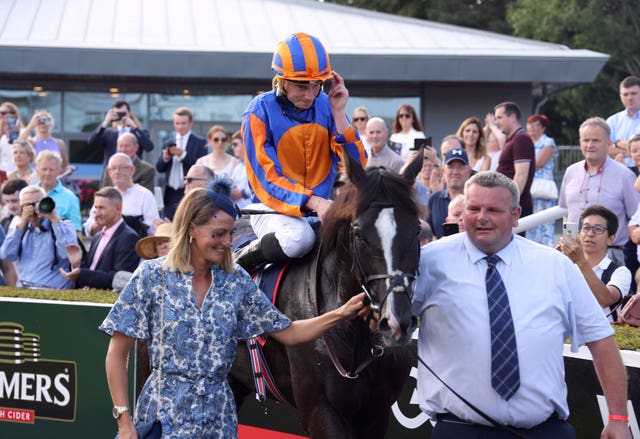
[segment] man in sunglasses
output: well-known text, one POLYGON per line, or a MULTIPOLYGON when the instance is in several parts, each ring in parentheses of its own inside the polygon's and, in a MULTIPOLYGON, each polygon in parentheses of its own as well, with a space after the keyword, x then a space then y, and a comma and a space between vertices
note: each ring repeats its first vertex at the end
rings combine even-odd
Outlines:
POLYGON ((242 127, 247 177, 255 195, 253 202, 248 208, 276 211, 282 215, 252 215, 251 224, 259 239, 241 250, 237 262, 249 271, 254 267, 265 262, 276 262, 302 256, 312 248, 316 237, 310 223, 318 219, 308 217, 314 211, 321 222, 330 204, 330 197, 343 149, 365 167, 367 159, 364 148, 357 132, 351 125, 345 111, 349 94, 341 76, 332 71, 328 54, 319 39, 304 33, 295 33, 279 43, 274 54, 271 67, 275 72, 274 89, 255 98, 249 105, 243 116, 242 127), (328 92, 323 91, 324 82, 330 82, 328 92))
POLYGON ((562 238, 557 247, 577 265, 594 295, 606 314, 611 314, 608 319, 613 323, 616 319, 615 308, 629 292, 631 283, 631 273, 627 267, 611 260, 607 255, 608 246, 614 241, 618 227, 618 218, 612 211, 601 205, 593 205, 586 208, 580 216, 578 236, 562 238))

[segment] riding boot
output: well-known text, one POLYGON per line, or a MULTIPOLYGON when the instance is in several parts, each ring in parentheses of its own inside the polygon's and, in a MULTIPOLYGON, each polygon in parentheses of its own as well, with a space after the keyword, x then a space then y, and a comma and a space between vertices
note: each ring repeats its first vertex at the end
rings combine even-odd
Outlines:
POLYGON ((289 259, 282 249, 279 242, 275 236, 275 233, 269 233, 261 238, 253 241, 236 253, 235 262, 241 266, 249 273, 253 272, 265 263, 280 262, 289 259))

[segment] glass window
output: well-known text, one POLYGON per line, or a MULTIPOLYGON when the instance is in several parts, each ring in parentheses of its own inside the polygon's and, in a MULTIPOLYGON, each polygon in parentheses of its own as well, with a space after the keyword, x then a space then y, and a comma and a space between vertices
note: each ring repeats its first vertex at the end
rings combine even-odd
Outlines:
POLYGON ((53 132, 54 136, 60 137, 59 133, 63 130, 60 122, 62 118, 61 112, 62 92, 49 92, 43 91, 39 92, 28 90, 14 91, 4 90, 0 90, 0 102, 8 101, 14 103, 18 107, 23 124, 27 125, 35 111, 41 109, 46 109, 51 113, 55 121, 53 132))
POLYGON ((66 92, 64 98, 64 131, 70 133, 89 133, 95 129, 104 119, 107 111, 111 108, 114 102, 121 100, 128 102, 133 112, 144 126, 148 119, 147 114, 148 94, 121 94, 117 97, 113 97, 107 93, 96 93, 66 92))
POLYGON ((249 103, 253 99, 253 95, 226 95, 204 96, 193 96, 173 95, 149 94, 150 121, 172 121, 173 112, 180 107, 187 107, 194 113, 194 122, 202 123, 203 122, 219 123, 232 122, 240 122, 243 114, 249 103))

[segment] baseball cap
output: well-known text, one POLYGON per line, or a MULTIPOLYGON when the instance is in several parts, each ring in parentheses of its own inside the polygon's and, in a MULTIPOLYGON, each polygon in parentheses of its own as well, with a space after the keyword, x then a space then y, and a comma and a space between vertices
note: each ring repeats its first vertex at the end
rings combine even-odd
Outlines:
POLYGON ((445 164, 449 164, 452 161, 457 160, 462 161, 465 165, 469 165, 468 156, 465 150, 460 148, 455 148, 448 151, 445 156, 445 164))

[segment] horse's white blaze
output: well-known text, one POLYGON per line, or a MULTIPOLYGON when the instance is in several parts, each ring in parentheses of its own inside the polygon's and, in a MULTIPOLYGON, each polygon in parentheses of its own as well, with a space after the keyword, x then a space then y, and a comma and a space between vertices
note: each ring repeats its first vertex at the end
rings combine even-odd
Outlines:
POLYGON ((385 208, 381 210, 375 223, 376 230, 380 239, 387 267, 387 273, 392 273, 393 269, 393 261, 392 246, 397 230, 397 225, 394 216, 394 208, 385 208))
MULTIPOLYGON (((376 221, 375 226, 379 236, 387 268, 387 274, 391 274, 394 272, 393 265, 393 254, 392 250, 393 244, 397 231, 397 225, 394 216, 394 208, 383 208, 380 212, 376 221)), ((390 294, 387 300, 387 306, 382 317, 387 317, 389 325, 393 332, 394 338, 399 339, 401 332, 400 326, 393 313, 386 310, 394 310, 394 295, 390 294)), ((387 281, 387 288, 389 287, 388 280, 387 281)))

